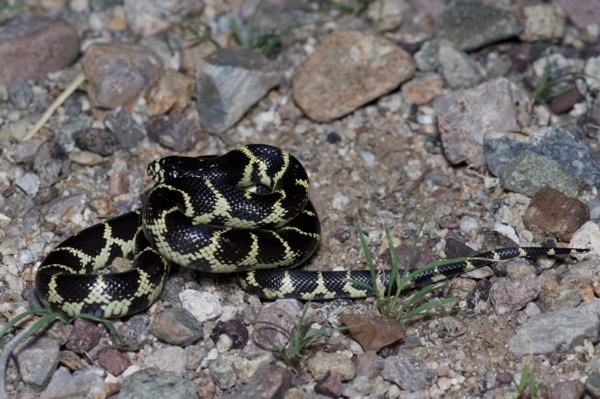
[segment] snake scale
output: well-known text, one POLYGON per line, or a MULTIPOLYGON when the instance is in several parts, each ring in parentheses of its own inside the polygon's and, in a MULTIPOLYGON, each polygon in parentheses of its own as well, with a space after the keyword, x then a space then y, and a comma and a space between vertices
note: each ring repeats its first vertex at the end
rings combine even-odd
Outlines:
MULTIPOLYGON (((312 272, 283 270, 297 266, 307 260, 317 248, 320 240, 320 225, 317 213, 309 200, 309 180, 306 172, 298 160, 287 152, 272 146, 255 144, 241 147, 221 156, 187 157, 167 157, 151 163, 147 172, 157 183, 148 193, 142 208, 92 226, 70 237, 53 249, 38 268, 35 280, 36 293, 45 307, 73 316, 84 313, 106 318, 130 315, 141 311, 153 303, 161 293, 172 263, 209 273, 239 273, 242 287, 248 291, 265 298, 293 297, 303 299, 357 298, 372 295, 372 291, 364 286, 388 283, 389 271, 378 274, 375 283, 370 271, 312 272), (99 270, 106 268, 117 257, 134 258, 133 267, 127 271, 98 274, 99 270)), ((489 264, 494 261, 529 256, 583 253, 585 249, 531 247, 527 248, 509 248, 483 253, 464 261, 436 267, 414 276, 407 286, 419 286, 444 280, 489 264)))

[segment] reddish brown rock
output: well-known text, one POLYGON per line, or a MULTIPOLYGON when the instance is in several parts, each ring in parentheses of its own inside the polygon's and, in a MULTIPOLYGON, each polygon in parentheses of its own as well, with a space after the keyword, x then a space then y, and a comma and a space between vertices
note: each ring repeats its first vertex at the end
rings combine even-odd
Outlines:
POLYGON ((0 84, 8 84, 18 79, 25 79, 34 78, 66 67, 76 59, 79 53, 79 38, 75 29, 63 20, 46 17, 39 18, 16 19, 0 26, 0 84))
POLYGON ((160 57, 146 47, 131 43, 115 42, 111 43, 97 43, 91 46, 84 56, 83 62, 84 70, 88 83, 88 94, 93 107, 112 109, 122 105, 127 108, 131 108, 137 99, 151 86, 159 80, 162 75, 163 67, 160 57))
POLYGON ((374 100, 390 92, 412 76, 414 72, 414 64, 410 55, 390 41, 380 37, 366 35, 357 31, 337 31, 325 37, 311 57, 297 68, 293 83, 293 96, 295 101, 310 118, 320 122, 329 122, 351 112, 357 108, 374 100))
POLYGON ((589 206, 578 199, 568 197, 559 191, 551 188, 546 187, 537 191, 533 197, 524 217, 524 222, 529 229, 535 232, 555 235, 560 240, 566 242, 570 241, 574 234, 590 217, 589 206))
POLYGON ((118 376, 130 366, 131 362, 129 358, 117 350, 112 348, 109 348, 102 352, 101 352, 98 358, 98 364, 105 370, 113 375, 118 376))
POLYGON ((189 104, 194 86, 194 80, 176 71, 168 70, 157 83, 149 89, 145 97, 148 105, 148 111, 150 115, 160 115, 168 113, 179 113, 189 104))
POLYGON ((378 351, 384 347, 403 339, 403 330, 398 321, 394 319, 386 318, 378 316, 346 314, 339 317, 342 324, 349 327, 349 331, 353 338, 362 346, 365 351, 378 351))

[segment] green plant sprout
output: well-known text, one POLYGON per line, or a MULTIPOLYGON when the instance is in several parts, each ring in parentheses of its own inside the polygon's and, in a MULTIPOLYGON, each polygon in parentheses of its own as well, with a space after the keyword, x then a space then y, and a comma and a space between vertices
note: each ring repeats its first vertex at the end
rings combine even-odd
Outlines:
POLYGON ((434 290, 440 288, 446 284, 445 282, 426 285, 415 293, 406 298, 400 296, 404 291, 413 288, 412 279, 427 270, 448 264, 465 261, 469 258, 458 258, 431 263, 415 270, 409 270, 415 256, 417 241, 421 235, 425 222, 423 222, 411 247, 406 269, 400 273, 399 268, 399 262, 388 227, 384 223, 384 229, 391 257, 392 266, 387 287, 381 287, 380 273, 376 270, 375 262, 367 244, 365 236, 359 224, 357 223, 359 238, 373 281, 372 287, 360 281, 351 280, 352 283, 372 290, 376 300, 377 308, 381 315, 403 321, 419 316, 438 316, 438 312, 429 312, 433 308, 446 305, 457 301, 458 297, 449 297, 420 304, 425 296, 434 290))
POLYGON ((289 343, 285 345, 280 342, 275 342, 264 334, 260 333, 260 336, 267 340, 277 353, 283 362, 289 367, 297 370, 302 359, 301 352, 309 343, 320 337, 336 331, 345 331, 350 327, 340 327, 325 329, 318 329, 311 332, 311 325, 310 320, 306 320, 306 315, 311 303, 310 299, 305 305, 297 324, 291 333, 287 331, 284 327, 276 323, 265 321, 257 321, 252 324, 263 324, 272 327, 282 333, 289 339, 289 343))
POLYGON ((528 365, 524 365, 521 372, 520 377, 518 383, 513 376, 511 377, 514 386, 519 394, 518 399, 529 399, 534 398, 543 386, 542 384, 536 384, 535 373, 528 365))

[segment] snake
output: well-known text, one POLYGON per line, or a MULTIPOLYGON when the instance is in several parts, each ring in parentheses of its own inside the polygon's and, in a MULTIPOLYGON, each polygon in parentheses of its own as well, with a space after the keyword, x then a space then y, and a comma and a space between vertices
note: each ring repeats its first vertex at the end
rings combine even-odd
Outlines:
MULTIPOLYGON (((169 156, 148 164, 147 173, 156 182, 146 195, 141 208, 91 226, 71 236, 50 251, 38 268, 34 283, 37 296, 46 308, 71 316, 87 314, 103 318, 117 318, 141 312, 158 299, 174 264, 207 273, 238 273, 242 288, 265 299, 294 298, 305 300, 323 300, 341 298, 361 298, 373 295, 377 287, 396 286, 394 274, 389 271, 373 272, 368 270, 319 272, 291 270, 308 260, 319 246, 321 231, 319 217, 309 198, 310 188, 308 175, 298 159, 285 150, 265 144, 249 144, 235 149, 223 155, 193 157, 169 156), (109 266, 118 257, 133 259, 132 268, 123 271, 111 270, 109 266)), ((439 282, 502 260, 525 257, 566 255, 587 252, 588 249, 542 247, 514 247, 485 252, 475 256, 418 271, 404 283, 403 288, 411 288, 439 282)))

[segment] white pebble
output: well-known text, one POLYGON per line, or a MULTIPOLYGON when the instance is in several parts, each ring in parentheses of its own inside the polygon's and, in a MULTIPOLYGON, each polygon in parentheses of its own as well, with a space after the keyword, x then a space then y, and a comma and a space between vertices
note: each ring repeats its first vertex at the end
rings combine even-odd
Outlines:
POLYGON ((351 201, 350 197, 340 192, 336 192, 333 196, 332 201, 332 207, 337 210, 343 210, 349 205, 351 201))
POLYGON ((194 315, 195 318, 201 323, 206 321, 215 319, 221 315, 223 308, 217 296, 207 292, 201 292, 194 290, 188 289, 183 291, 178 295, 183 307, 184 308, 194 315))

